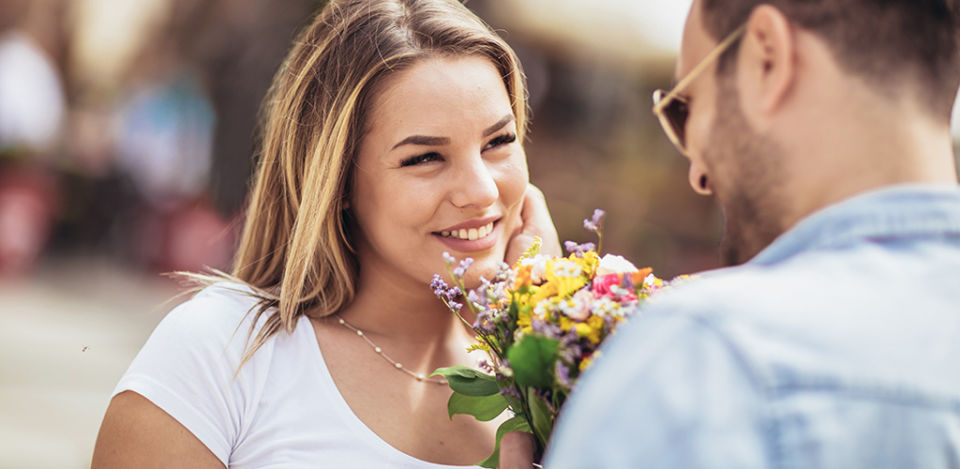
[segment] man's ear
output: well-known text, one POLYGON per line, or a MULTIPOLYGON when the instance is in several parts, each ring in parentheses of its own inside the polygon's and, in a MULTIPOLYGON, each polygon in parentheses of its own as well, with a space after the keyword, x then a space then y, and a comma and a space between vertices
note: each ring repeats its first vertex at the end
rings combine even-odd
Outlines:
POLYGON ((741 105, 747 116, 756 116, 769 115, 777 111, 788 97, 795 83, 797 70, 795 51, 796 41, 793 30, 787 18, 779 9, 765 4, 755 8, 748 19, 737 62, 737 77, 740 93, 741 105))

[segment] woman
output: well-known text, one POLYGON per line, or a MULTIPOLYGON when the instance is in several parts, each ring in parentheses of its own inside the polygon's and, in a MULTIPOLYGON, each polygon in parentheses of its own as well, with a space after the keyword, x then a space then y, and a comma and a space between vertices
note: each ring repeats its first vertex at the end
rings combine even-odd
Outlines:
POLYGON ((427 285, 434 273, 445 272, 443 252, 476 259, 467 281, 476 284, 479 274, 519 255, 535 234, 543 237, 550 251, 560 251, 542 196, 529 183, 522 145, 526 124, 525 84, 517 58, 507 45, 456 0, 365 0, 331 2, 296 42, 274 82, 268 101, 259 167, 231 282, 212 285, 170 313, 159 325, 118 386, 106 414, 94 454, 93 467, 445 467, 471 464, 491 454, 497 422, 481 423, 465 417, 448 418, 445 403, 451 393, 439 378, 426 378, 436 367, 475 363, 465 351, 472 334, 436 300, 427 285))

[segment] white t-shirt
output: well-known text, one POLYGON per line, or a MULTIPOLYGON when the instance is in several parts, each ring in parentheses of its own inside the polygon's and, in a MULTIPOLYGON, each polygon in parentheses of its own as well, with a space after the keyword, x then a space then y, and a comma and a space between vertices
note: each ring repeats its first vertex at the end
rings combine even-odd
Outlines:
POLYGON ((247 313, 256 302, 242 286, 224 283, 208 288, 173 310, 161 321, 116 387, 114 395, 129 389, 142 395, 174 418, 190 431, 229 468, 466 468, 425 462, 403 453, 382 440, 354 414, 337 389, 324 361, 309 319, 301 317, 293 334, 281 332, 267 341, 234 377, 245 351, 252 315, 247 313))

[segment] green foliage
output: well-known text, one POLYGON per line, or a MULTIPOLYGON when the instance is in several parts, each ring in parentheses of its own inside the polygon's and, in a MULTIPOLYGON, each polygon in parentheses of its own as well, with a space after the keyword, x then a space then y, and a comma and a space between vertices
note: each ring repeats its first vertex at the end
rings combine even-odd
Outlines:
POLYGON ((502 437, 507 433, 516 431, 521 432, 531 433, 531 430, 526 420, 520 416, 516 416, 504 422, 498 429, 496 435, 496 440, 494 452, 485 460, 476 464, 482 467, 489 468, 495 468, 499 463, 499 454, 502 437))
POLYGON ((525 408, 523 400, 512 395, 506 394, 508 395, 502 395, 508 404, 510 409, 516 414, 522 416, 525 408))
POLYGON ((553 425, 553 414, 543 399, 531 391, 528 395, 528 400, 533 426, 534 433, 537 437, 542 447, 545 447, 552 431, 553 425))
POLYGON ((433 372, 431 376, 438 375, 443 376, 447 381, 449 385, 455 392, 468 396, 486 396, 497 394, 499 390, 495 377, 462 365, 451 367, 441 368, 433 372))
POLYGON ((508 350, 507 356, 516 381, 521 386, 531 386, 543 389, 550 389, 554 382, 553 372, 559 346, 559 340, 537 335, 526 335, 517 343, 508 350))
POLYGON ((499 415, 507 408, 508 404, 507 400, 499 394, 495 394, 486 396, 470 396, 455 392, 451 396, 448 402, 448 410, 451 420, 455 414, 471 415, 480 421, 488 421, 493 419, 499 415))

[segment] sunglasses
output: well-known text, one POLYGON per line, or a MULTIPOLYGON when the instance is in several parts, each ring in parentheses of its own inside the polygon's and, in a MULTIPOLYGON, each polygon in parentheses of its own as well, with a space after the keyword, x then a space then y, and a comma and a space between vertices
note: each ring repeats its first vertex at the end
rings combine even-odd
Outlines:
POLYGON ((668 92, 658 88, 653 94, 653 113, 658 119, 666 135, 676 148, 683 154, 687 155, 685 130, 689 114, 688 100, 679 94, 714 61, 742 36, 746 26, 742 26, 729 35, 682 79, 668 92))

